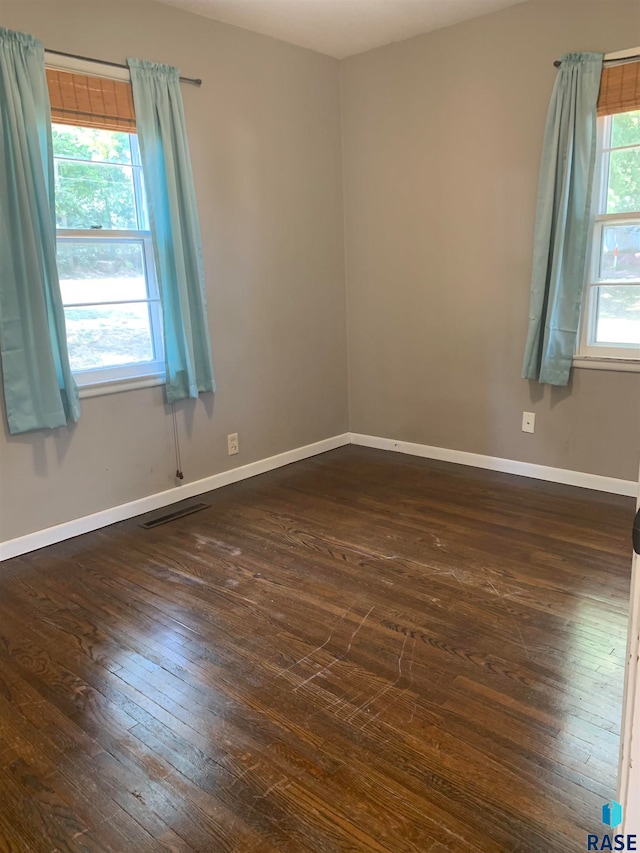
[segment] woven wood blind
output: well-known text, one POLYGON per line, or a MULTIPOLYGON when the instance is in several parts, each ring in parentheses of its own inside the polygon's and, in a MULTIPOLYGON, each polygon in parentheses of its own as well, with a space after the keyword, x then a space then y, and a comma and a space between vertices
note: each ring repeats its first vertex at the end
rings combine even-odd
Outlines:
POLYGON ((62 71, 48 68, 46 73, 51 106, 52 122, 56 123, 78 125, 116 131, 135 132, 135 115, 131 83, 129 82, 62 71))
POLYGON ((604 66, 602 74, 597 110, 599 116, 609 115, 636 110, 640 110, 640 61, 614 65, 604 66))

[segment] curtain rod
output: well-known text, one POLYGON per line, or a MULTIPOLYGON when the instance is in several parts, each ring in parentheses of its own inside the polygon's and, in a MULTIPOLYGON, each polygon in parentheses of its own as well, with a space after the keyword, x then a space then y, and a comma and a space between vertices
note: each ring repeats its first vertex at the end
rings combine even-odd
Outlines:
MULTIPOLYGON (((95 62, 112 67, 114 67, 129 70, 127 65, 110 61, 100 60, 94 58, 73 54, 49 49, 45 49, 46 53, 90 62, 95 62)), ((202 79, 185 77, 180 76, 180 81, 198 86, 202 86, 202 79)))
MULTIPOLYGON (((603 60, 603 64, 613 63, 618 64, 624 64, 628 62, 635 61, 640 59, 640 54, 636 54, 631 56, 625 57, 606 59, 603 60)), ((557 60, 553 62, 554 67, 558 68, 562 65, 561 60, 557 60)))

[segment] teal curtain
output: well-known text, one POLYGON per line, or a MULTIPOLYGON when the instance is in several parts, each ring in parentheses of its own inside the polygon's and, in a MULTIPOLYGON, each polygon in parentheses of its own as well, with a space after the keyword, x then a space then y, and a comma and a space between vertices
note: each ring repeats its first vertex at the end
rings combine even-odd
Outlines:
POLYGON ((178 69, 170 66, 129 59, 137 126, 145 184, 149 203, 152 235, 163 314, 166 372, 166 394, 168 402, 198 396, 200 392, 215 390, 207 317, 200 233, 191 165, 188 147, 178 69))
POLYGON ((550 105, 545 133, 537 204, 528 335, 522 377, 553 385, 567 385, 576 343, 585 277, 591 224, 591 209, 596 152, 597 104, 603 57, 599 52, 563 55, 550 105))
POLYGON ((66 340, 65 322, 56 263, 56 246, 53 165, 50 110, 42 45, 30 36, 0 28, 0 351, 6 411, 10 434, 15 434, 41 428, 53 428, 78 420, 80 412, 77 388, 70 369, 66 340))

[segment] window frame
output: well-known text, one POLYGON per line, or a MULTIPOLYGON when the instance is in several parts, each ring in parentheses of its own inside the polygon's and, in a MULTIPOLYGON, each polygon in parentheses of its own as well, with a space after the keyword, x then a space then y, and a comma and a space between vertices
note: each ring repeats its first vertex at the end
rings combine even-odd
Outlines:
POLYGON ((638 147, 634 146, 611 147, 612 125, 614 116, 609 115, 598 118, 596 163, 594 175, 594 200, 587 272, 583 294, 577 350, 573 360, 575 366, 617 370, 640 371, 640 345, 595 343, 597 316, 598 288, 604 286, 640 286, 640 277, 624 281, 606 279, 600 275, 601 253, 604 227, 611 224, 640 225, 640 212, 606 214, 609 176, 610 151, 638 147))
MULTIPOLYGON (((142 247, 147 293, 147 300, 116 300, 117 304, 149 304, 151 338, 155 359, 148 362, 137 362, 109 367, 72 371, 81 398, 162 385, 166 383, 162 312, 151 231, 149 227, 149 213, 146 203, 137 134, 130 132, 132 160, 131 164, 136 210, 139 228, 129 230, 56 228, 56 241, 93 242, 104 240, 139 243, 142 247)), ((45 53, 45 63, 47 67, 131 82, 129 71, 74 58, 63 58, 45 53)), ((74 306, 91 305, 103 305, 109 303, 74 303, 74 306)))

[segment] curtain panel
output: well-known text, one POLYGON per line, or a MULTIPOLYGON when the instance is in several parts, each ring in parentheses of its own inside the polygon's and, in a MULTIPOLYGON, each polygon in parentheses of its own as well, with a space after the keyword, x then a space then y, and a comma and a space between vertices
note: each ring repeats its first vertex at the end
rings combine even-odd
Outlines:
POLYGON ((15 434, 41 428, 53 428, 77 421, 80 413, 78 391, 70 369, 66 340, 65 322, 57 270, 53 166, 50 109, 46 83, 43 46, 30 36, 0 28, 0 351, 7 419, 10 433, 15 434))
POLYGON ((128 59, 132 82, 137 128, 146 189, 148 198, 156 264, 163 314, 166 372, 166 396, 168 402, 198 396, 200 392, 215 391, 215 386, 208 328, 200 231, 179 79, 179 69, 170 66, 132 59, 128 59))
POLYGON ((528 335, 522 377, 553 385, 567 386, 575 348, 588 258, 597 133, 596 107, 601 78, 603 53, 585 53, 563 55, 548 113, 543 149, 536 217, 528 335))

